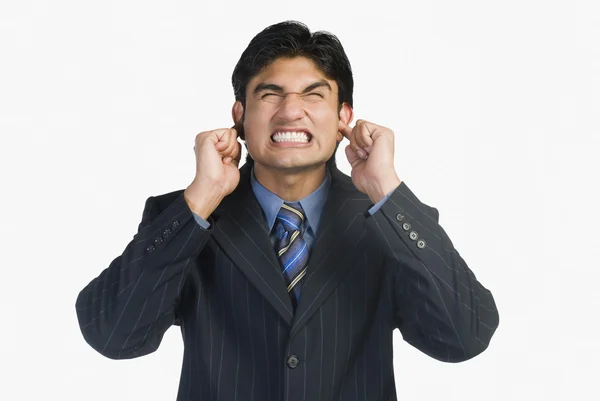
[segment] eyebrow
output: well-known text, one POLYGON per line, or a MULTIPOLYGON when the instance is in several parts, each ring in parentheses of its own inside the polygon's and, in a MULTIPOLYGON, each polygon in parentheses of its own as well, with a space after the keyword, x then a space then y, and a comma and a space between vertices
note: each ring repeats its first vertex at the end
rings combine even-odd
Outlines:
MULTIPOLYGON (((260 82, 253 91, 253 96, 263 91, 267 90, 271 90, 275 92, 282 93, 284 92, 282 87, 278 85, 270 83, 260 82)), ((317 88, 321 87, 325 87, 332 91, 332 89, 328 82, 324 80, 320 80, 306 87, 301 93, 307 93, 317 88)))

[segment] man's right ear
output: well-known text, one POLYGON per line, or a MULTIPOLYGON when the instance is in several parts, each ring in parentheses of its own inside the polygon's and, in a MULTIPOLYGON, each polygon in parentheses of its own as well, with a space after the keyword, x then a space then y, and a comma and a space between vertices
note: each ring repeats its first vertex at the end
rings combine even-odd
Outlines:
POLYGON ((232 107, 232 118, 237 132, 240 139, 245 140, 242 120, 244 112, 244 107, 240 101, 235 101, 232 107))

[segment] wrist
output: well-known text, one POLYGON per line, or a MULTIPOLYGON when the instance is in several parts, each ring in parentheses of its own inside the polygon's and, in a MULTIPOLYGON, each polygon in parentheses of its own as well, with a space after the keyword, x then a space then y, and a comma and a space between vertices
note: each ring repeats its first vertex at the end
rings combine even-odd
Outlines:
POLYGON ((210 191, 204 190, 196 187, 192 184, 185 189, 184 194, 184 198, 190 210, 206 221, 210 215, 218 206, 221 202, 222 198, 221 196, 210 191))
POLYGON ((398 177, 394 177, 381 182, 374 182, 371 188, 367 191, 367 195, 368 195, 373 204, 376 204, 394 190, 400 185, 402 181, 398 177))

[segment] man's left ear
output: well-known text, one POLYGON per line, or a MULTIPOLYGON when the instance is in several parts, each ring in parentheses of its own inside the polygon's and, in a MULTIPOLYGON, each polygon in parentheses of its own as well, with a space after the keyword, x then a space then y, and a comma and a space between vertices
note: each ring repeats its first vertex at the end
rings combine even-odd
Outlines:
MULTIPOLYGON (((344 102, 340 111, 339 119, 344 123, 344 124, 349 125, 353 119, 353 109, 348 103, 344 102)), ((338 131, 336 136, 336 140, 338 143, 342 141, 344 137, 343 134, 338 131)))

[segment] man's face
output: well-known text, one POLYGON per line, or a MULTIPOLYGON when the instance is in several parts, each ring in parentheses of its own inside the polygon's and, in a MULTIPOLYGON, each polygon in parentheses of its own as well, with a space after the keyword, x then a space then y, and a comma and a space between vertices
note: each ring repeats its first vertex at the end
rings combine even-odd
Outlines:
MULTIPOLYGON (((244 126, 245 139, 248 151, 256 163, 270 169, 286 169, 290 171, 300 171, 315 168, 326 162, 333 154, 337 142, 344 138, 338 131, 339 116, 338 111, 338 88, 336 82, 327 78, 311 59, 303 57, 278 59, 250 80, 247 86, 244 126), (304 131, 307 135, 296 135, 304 131)), ((343 122, 349 123, 352 116, 352 109, 345 103, 341 113, 343 122)))

